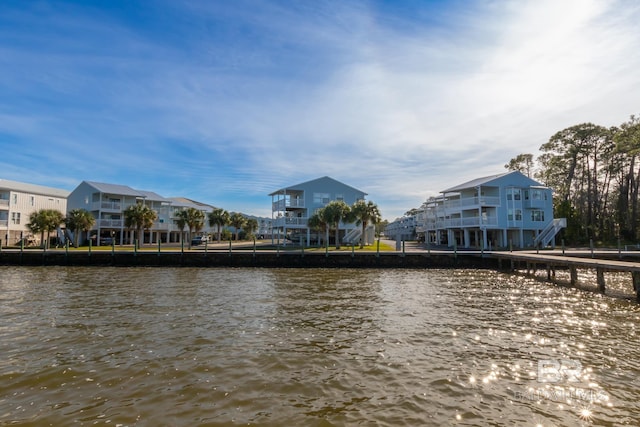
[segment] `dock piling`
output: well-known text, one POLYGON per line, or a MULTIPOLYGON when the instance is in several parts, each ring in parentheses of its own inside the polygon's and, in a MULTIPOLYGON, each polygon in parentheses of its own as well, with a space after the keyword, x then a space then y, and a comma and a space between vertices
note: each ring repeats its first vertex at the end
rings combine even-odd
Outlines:
POLYGON ((601 267, 596 269, 597 279, 597 291, 604 294, 606 289, 605 284, 604 271, 601 267))

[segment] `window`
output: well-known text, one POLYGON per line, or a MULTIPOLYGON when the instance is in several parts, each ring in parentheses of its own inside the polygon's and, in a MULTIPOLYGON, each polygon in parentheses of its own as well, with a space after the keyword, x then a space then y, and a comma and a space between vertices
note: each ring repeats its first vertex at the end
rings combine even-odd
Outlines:
POLYGON ((544 222, 544 211, 540 210, 532 210, 531 213, 531 220, 537 222, 544 222))
POLYGON ((520 209, 515 209, 515 213, 513 209, 510 209, 509 208, 507 217, 509 221, 513 221, 515 217, 516 222, 517 221, 522 221, 522 210, 520 209))
POLYGON ((35 198, 34 196, 30 196, 30 206, 34 206, 35 204, 35 198))
POLYGON ((507 191, 507 200, 521 200, 521 196, 520 189, 514 188, 507 188, 506 193, 507 191))
POLYGON ((12 224, 20 225, 20 216, 21 214, 18 212, 12 212, 11 217, 12 224))
POLYGON ((17 194, 15 193, 13 194, 12 195, 13 200, 12 202, 14 205, 17 204, 17 194))
POLYGON ((336 194, 336 200, 339 201, 344 201, 344 195, 342 194, 336 194))
POLYGON ((313 203, 316 204, 325 204, 329 203, 330 199, 330 197, 329 193, 314 193, 313 196, 313 203))

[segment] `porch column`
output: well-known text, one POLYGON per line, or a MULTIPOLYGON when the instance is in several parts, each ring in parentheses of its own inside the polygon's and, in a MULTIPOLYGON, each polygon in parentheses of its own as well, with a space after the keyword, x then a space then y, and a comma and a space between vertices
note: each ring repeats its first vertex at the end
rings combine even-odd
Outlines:
POLYGON ((520 228, 519 231, 519 246, 521 249, 524 248, 524 233, 522 228, 520 228))

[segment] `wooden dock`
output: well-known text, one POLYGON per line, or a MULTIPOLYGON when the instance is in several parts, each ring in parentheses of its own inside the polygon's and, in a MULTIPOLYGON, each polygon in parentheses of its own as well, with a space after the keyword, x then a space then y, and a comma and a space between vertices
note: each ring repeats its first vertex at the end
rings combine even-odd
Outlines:
POLYGON ((444 248, 431 248, 413 243, 400 251, 370 252, 347 252, 291 250, 257 250, 249 247, 212 250, 197 250, 181 251, 174 248, 138 251, 132 249, 73 251, 62 249, 44 251, 35 249, 23 250, 0 248, 0 265, 33 266, 123 266, 204 267, 353 268, 478 268, 525 272, 534 276, 539 270, 546 270, 547 281, 560 284, 560 278, 556 278, 556 270, 569 271, 569 284, 577 287, 579 271, 590 270, 596 273, 596 290, 604 294, 607 289, 605 272, 615 272, 630 273, 635 298, 640 302, 640 251, 593 251, 565 250, 515 251, 452 250, 444 248))
POLYGON ((533 274, 540 269, 546 269, 548 281, 555 281, 555 274, 557 269, 567 269, 570 274, 570 285, 575 286, 578 282, 578 269, 596 271, 597 292, 605 293, 606 289, 605 272, 617 272, 630 273, 634 292, 638 301, 640 301, 640 265, 637 255, 623 257, 620 253, 608 252, 595 253, 586 251, 572 251, 568 253, 557 251, 536 252, 532 251, 518 251, 516 252, 492 252, 487 255, 498 260, 500 269, 526 270, 527 274, 533 274))

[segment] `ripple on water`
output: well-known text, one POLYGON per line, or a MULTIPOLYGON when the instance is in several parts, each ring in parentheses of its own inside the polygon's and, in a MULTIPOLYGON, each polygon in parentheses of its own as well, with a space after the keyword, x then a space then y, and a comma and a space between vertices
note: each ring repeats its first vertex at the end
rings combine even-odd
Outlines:
POLYGON ((2 268, 0 282, 0 423, 149 425, 238 424, 274 425, 519 425, 633 424, 639 395, 636 336, 639 313, 636 303, 521 277, 480 270, 324 270, 72 268, 2 268), (554 382, 540 382, 540 361, 561 366, 566 370, 546 372, 554 382), (576 375, 575 382, 568 381, 566 368, 576 375))

